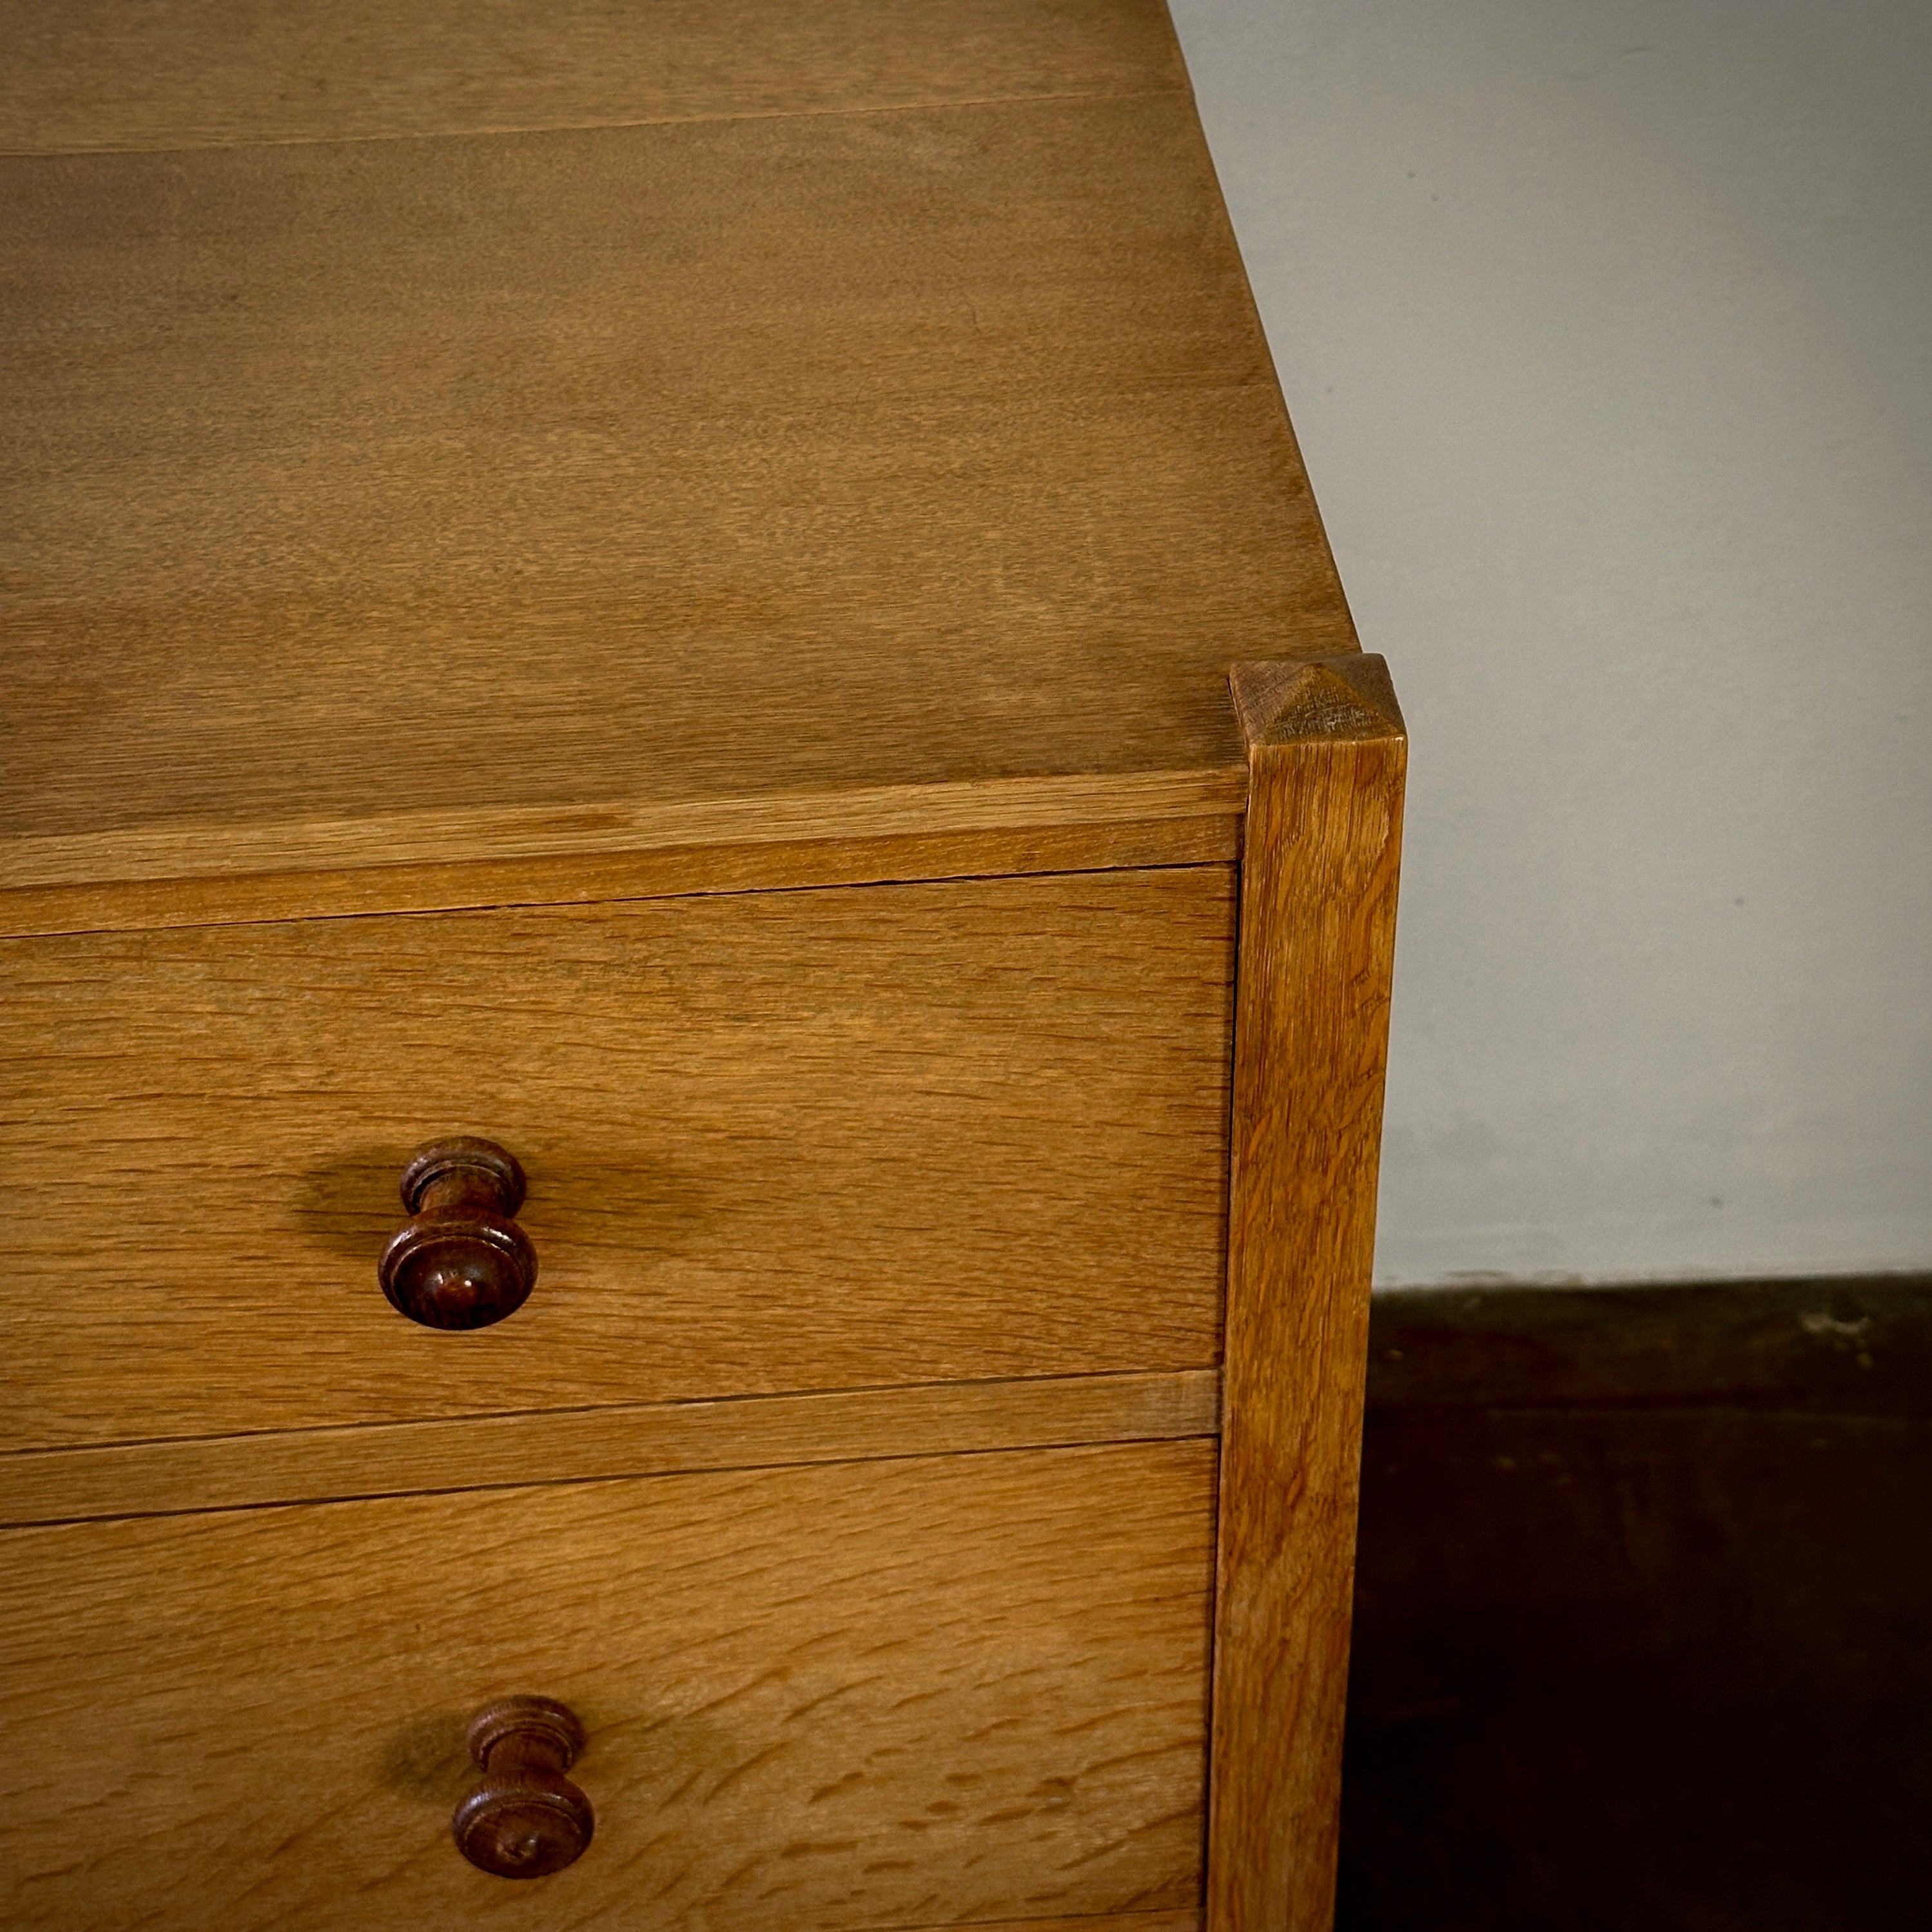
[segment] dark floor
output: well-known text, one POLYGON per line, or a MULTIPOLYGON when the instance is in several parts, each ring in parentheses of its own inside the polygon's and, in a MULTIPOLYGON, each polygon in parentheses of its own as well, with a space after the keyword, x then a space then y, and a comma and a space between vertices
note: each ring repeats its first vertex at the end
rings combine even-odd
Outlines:
POLYGON ((1932 1924, 1932 1277, 1667 1289, 1460 1291, 1386 1298, 1377 1305, 1372 1347, 1339 1919, 1349 1932, 1898 1932, 1932 1924))

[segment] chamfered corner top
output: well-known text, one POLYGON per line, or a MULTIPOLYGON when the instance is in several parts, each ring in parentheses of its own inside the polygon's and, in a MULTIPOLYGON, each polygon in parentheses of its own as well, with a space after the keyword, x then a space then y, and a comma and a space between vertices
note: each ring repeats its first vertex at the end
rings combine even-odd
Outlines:
POLYGON ((1306 738, 1365 740, 1406 736, 1406 728, 1384 658, 1378 654, 1352 654, 1292 660, 1238 663, 1229 669, 1229 686, 1248 750, 1306 738))

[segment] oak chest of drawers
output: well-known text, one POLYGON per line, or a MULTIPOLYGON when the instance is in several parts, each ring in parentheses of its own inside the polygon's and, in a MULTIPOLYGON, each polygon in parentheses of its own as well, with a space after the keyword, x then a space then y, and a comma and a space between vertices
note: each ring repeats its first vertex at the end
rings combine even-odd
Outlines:
POLYGON ((1356 650, 1162 10, 1150 0, 604 4, 122 8, 82 0, 28 24, 4 62, 5 822, 0 834, 0 1117, 9 1212, 0 1477, 1 1916, 23 1928, 417 1928, 1309 1932, 1330 1914, 1364 1330, 1405 740, 1385 670, 1356 650))

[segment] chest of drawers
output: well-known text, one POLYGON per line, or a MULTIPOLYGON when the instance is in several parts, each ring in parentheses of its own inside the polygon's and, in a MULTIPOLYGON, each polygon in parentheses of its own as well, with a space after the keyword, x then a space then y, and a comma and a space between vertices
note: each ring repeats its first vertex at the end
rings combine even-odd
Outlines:
POLYGON ((1002 1926, 1010 1932, 1314 1932, 1330 1916, 1369 1263, 1405 739, 1384 668, 1356 650, 1162 10, 1150 0, 525 5, 123 8, 82 0, 32 26, 5 63, 6 730, 0 866, 0 1147, 9 1192, 0 1478, 1 1909, 9 1926, 376 1932, 430 1923, 722 1932, 1002 1926))

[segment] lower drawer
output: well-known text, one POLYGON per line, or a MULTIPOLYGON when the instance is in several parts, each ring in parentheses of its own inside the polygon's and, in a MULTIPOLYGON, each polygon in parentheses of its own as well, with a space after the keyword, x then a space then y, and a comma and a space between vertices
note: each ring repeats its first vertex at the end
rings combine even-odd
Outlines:
POLYGON ((466 1924, 801 1932, 1185 1910, 1200 1891, 1215 1450, 1201 1440, 549 1486, 19 1530, 0 1538, 0 1666, 8 1688, 0 1779, 0 1919, 12 1928, 370 1932, 466 1924), (476 1779, 462 1738, 472 1710, 520 1691, 563 1700, 583 1718, 589 1742, 572 1774, 596 1806, 595 1839, 577 1864, 534 1882, 492 1878, 464 1862, 448 1828, 452 1809, 476 1779))

